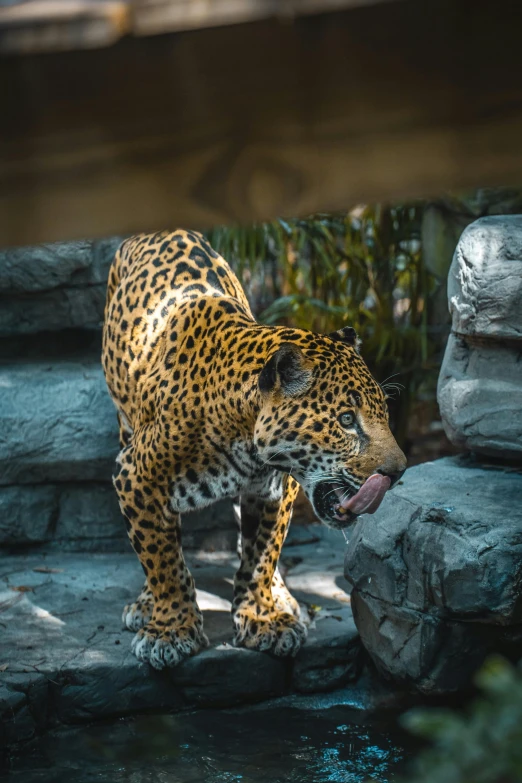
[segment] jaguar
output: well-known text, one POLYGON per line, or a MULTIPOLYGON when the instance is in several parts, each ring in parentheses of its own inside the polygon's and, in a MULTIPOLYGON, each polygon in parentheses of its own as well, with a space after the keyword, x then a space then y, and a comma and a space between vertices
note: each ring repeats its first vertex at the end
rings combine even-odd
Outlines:
POLYGON ((256 323, 240 282, 225 260, 196 231, 176 230, 130 237, 118 249, 110 270, 105 314, 102 360, 108 387, 117 410, 121 450, 117 458, 113 481, 131 542, 146 576, 142 593, 123 610, 123 625, 136 633, 131 646, 136 657, 158 669, 177 664, 208 645, 193 579, 184 557, 181 540, 181 515, 226 498, 239 498, 241 542, 239 567, 235 576, 232 615, 235 645, 283 657, 295 655, 306 638, 306 627, 300 617, 300 607, 283 582, 278 563, 300 485, 320 522, 342 531, 361 514, 373 513, 406 469, 406 459, 390 431, 385 394, 361 358, 358 336, 350 325, 327 335, 285 326, 269 326, 256 323))

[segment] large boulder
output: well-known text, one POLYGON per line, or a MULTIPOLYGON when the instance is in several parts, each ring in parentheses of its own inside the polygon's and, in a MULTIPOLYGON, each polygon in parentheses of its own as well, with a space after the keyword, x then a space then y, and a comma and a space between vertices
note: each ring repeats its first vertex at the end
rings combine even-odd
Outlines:
POLYGON ((356 523, 346 554, 345 575, 352 586, 352 608, 362 642, 381 673, 399 684, 427 693, 449 692, 463 687, 489 651, 522 652, 522 472, 506 468, 480 466, 470 458, 451 457, 420 465, 409 470, 402 483, 391 492, 374 515, 363 517, 356 523))
POLYGON ((438 400, 445 429, 452 442, 460 448, 499 457, 520 459, 522 455, 522 363, 519 358, 522 351, 522 216, 499 216, 479 219, 465 230, 456 249, 448 280, 448 296, 453 325, 439 377, 438 400))

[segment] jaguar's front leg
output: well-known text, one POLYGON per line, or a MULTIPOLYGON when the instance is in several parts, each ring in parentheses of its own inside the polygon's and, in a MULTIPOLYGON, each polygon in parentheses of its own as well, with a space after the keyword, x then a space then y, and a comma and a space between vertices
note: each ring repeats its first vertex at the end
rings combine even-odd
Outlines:
POLYGON ((280 500, 262 500, 254 496, 241 496, 241 564, 235 578, 232 613, 235 631, 235 645, 262 651, 269 651, 280 657, 295 655, 306 638, 306 627, 299 621, 298 605, 289 593, 276 569, 290 520, 293 502, 297 494, 299 484, 292 478, 286 475, 282 481, 282 496, 280 500))

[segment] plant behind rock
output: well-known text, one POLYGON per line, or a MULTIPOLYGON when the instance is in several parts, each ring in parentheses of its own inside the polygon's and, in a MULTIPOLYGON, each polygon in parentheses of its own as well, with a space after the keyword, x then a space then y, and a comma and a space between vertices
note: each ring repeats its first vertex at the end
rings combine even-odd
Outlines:
POLYGON ((522 779, 522 662, 516 668, 500 657, 490 657, 476 676, 475 681, 482 695, 461 711, 437 708, 412 710, 403 716, 402 723, 409 731, 431 742, 433 747, 421 752, 413 764, 411 780, 426 783, 519 783, 522 779))

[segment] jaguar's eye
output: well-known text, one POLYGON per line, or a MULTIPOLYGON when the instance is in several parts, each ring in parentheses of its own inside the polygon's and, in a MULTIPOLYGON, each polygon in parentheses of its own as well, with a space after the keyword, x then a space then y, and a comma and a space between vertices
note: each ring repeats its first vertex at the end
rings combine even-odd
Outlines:
POLYGON ((343 428, 353 428, 355 421, 355 417, 354 413, 350 412, 344 412, 339 417, 339 422, 343 428))

